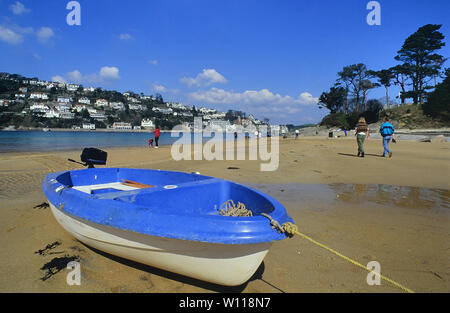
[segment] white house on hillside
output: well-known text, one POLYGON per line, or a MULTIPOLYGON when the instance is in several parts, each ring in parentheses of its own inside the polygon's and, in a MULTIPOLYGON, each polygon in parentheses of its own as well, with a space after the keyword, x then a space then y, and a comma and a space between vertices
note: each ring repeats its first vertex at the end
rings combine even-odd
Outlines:
POLYGON ((154 128, 155 126, 152 120, 150 119, 143 119, 141 122, 141 127, 146 128, 154 128))
POLYGON ((57 102, 64 103, 69 103, 73 101, 73 99, 68 97, 58 97, 57 100, 57 102))
POLYGON ((49 98, 48 99, 48 94, 42 93, 31 93, 30 95, 30 99, 37 99, 48 100, 49 98))
POLYGON ((109 105, 112 109, 117 110, 124 110, 125 108, 124 104, 121 102, 111 102, 109 105))
POLYGON ((107 100, 103 99, 97 99, 95 105, 96 106, 101 107, 99 106, 103 106, 105 107, 109 105, 107 104, 109 104, 107 100))
POLYGON ((73 91, 73 92, 78 90, 80 86, 81 85, 73 84, 68 84, 66 88, 67 88, 68 91, 73 91))
POLYGON ((83 104, 87 104, 89 105, 91 104, 91 100, 85 97, 83 97, 79 99, 78 102, 83 104))

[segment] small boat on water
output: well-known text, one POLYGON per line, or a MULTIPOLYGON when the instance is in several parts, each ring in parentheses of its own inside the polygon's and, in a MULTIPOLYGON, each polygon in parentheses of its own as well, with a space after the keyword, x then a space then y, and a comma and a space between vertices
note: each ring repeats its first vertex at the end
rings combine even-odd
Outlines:
POLYGON ((254 189, 232 182, 216 178, 194 174, 154 170, 117 168, 91 168, 82 170, 67 171, 49 174, 44 180, 42 188, 49 202, 51 210, 59 224, 67 231, 83 243, 105 252, 138 262, 193 278, 227 286, 234 286, 243 284, 255 273, 274 242, 288 237, 272 228, 269 219, 261 214, 266 213, 281 224, 287 222, 293 222, 282 205, 275 199, 254 189), (229 200, 244 203, 246 208, 252 212, 252 216, 239 217, 221 215, 221 205, 229 200))

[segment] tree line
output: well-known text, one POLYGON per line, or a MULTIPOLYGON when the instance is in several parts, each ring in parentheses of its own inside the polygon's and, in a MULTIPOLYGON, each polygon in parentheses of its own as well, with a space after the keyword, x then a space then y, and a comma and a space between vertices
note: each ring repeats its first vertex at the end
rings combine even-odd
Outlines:
MULTIPOLYGON (((334 85, 320 96, 318 104, 320 108, 327 108, 331 114, 342 113, 346 114, 359 113, 383 109, 382 104, 368 100, 368 94, 373 88, 385 87, 386 93, 385 108, 389 109, 391 105, 389 98, 389 89, 392 85, 399 86, 401 90, 399 95, 402 104, 406 104, 406 99, 411 99, 415 105, 422 106, 431 105, 425 101, 434 93, 430 91, 438 88, 437 79, 447 77, 450 71, 443 69, 446 58, 436 52, 445 46, 444 35, 439 31, 442 25, 428 24, 420 28, 406 39, 394 58, 399 64, 391 67, 379 70, 368 69, 366 65, 362 63, 345 66, 341 71, 337 73, 338 77, 334 85)), ((450 104, 446 104, 443 110, 448 112, 450 104)))

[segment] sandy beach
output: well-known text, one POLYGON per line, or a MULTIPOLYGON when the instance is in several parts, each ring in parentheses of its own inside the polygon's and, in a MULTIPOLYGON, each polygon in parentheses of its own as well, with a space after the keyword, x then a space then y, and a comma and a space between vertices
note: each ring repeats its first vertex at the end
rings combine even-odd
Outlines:
MULTIPOLYGON (((366 158, 356 158, 356 140, 349 138, 332 139, 315 137, 304 138, 280 140, 280 161, 278 170, 271 172, 260 172, 260 161, 172 161, 169 146, 153 149, 145 147, 107 149, 109 167, 145 168, 199 173, 247 184, 273 196, 283 204, 294 219, 301 232, 353 259, 365 265, 371 261, 380 262, 382 274, 417 292, 450 292, 450 143, 433 143, 402 141, 391 145, 393 158, 381 158, 382 145, 380 140, 370 139, 366 144, 366 158)), ((369 286, 366 281, 367 272, 304 239, 297 237, 275 243, 257 273, 246 285, 232 288, 213 285, 121 259, 92 249, 73 238, 58 225, 46 204, 41 188, 42 179, 50 172, 83 168, 79 165, 68 162, 68 158, 79 160, 80 151, 0 154, 0 247, 0 292, 225 292, 404 292, 383 280, 380 286, 369 286), (81 286, 69 286, 66 282, 67 269, 63 268, 45 280, 45 267, 73 257, 80 260, 82 275, 81 286)))

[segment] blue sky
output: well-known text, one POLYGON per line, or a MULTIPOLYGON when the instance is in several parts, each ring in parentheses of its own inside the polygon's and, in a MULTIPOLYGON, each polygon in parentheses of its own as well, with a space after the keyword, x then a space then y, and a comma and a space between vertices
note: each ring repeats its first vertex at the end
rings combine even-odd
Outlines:
MULTIPOLYGON (((287 123, 300 124, 319 121, 327 112, 317 108, 316 101, 320 94, 334 84, 338 72, 346 65, 364 63, 371 69, 377 70, 395 65, 394 57, 406 38, 427 23, 441 24, 447 45, 439 52, 446 57, 450 55, 448 46, 450 1, 444 0, 419 1, 415 0, 381 0, 381 26, 369 26, 366 21, 368 0, 327 1, 236 0, 144 1, 79 0, 81 7, 81 26, 69 26, 66 22, 68 1, 62 0, 0 0, 0 70, 48 80, 55 79, 124 92, 130 90, 147 94, 161 93, 166 100, 225 110, 231 108, 245 111, 261 118, 268 117, 274 123, 287 123)), ((370 98, 384 97, 384 87, 369 93, 370 98)), ((398 93, 397 88, 392 88, 391 95, 398 93)))

